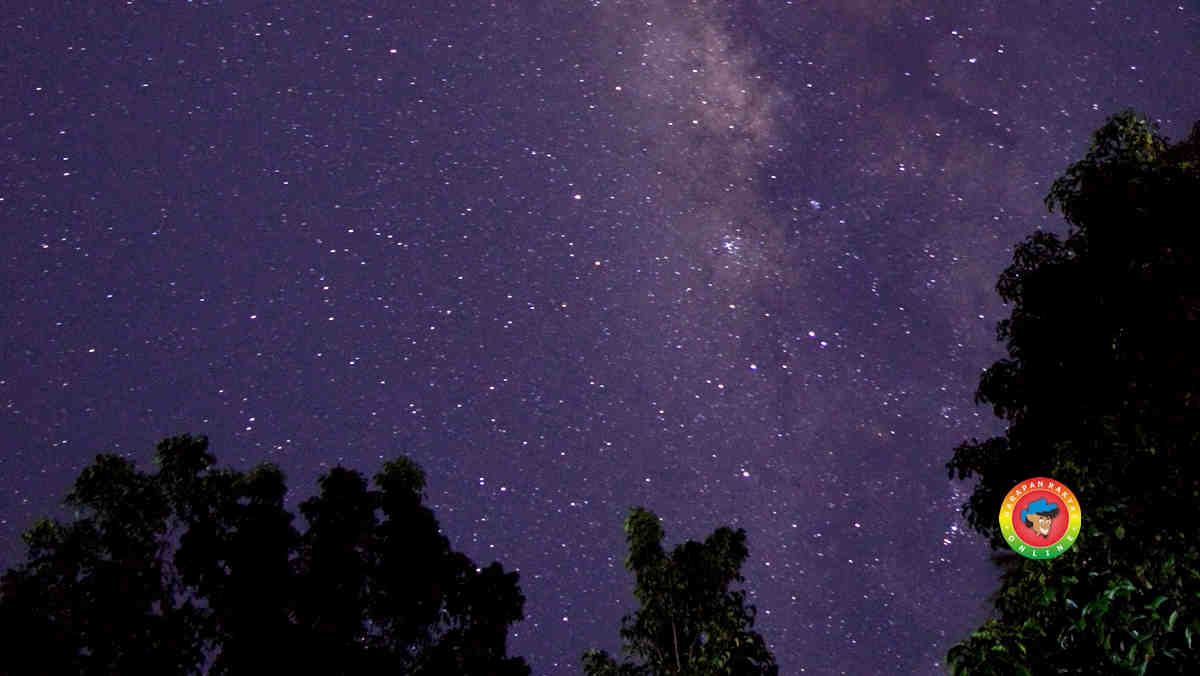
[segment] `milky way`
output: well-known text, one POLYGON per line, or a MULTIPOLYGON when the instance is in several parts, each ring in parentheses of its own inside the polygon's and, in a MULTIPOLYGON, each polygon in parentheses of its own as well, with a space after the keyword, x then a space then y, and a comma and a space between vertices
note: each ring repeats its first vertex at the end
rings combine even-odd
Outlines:
POLYGON ((607 43, 615 58, 609 66, 617 110, 625 123, 638 130, 639 153, 629 157, 630 178, 647 189, 645 214, 657 216, 651 234, 653 245, 676 245, 681 264, 706 284, 713 284, 732 298, 743 297, 757 285, 769 285, 783 274, 787 219, 779 219, 768 203, 761 184, 772 179, 764 170, 772 154, 786 151, 777 127, 786 112, 786 95, 759 71, 751 47, 734 44, 727 7, 717 3, 671 3, 660 5, 615 4, 605 8, 598 41, 607 43))

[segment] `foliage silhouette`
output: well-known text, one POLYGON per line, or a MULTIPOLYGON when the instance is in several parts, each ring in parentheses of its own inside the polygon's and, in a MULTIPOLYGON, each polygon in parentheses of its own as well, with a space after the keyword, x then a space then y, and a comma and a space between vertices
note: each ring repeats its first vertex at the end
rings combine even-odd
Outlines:
POLYGON ((663 531, 655 514, 640 507, 632 509, 624 524, 629 550, 625 565, 636 577, 634 593, 641 606, 633 616, 624 616, 620 632, 626 652, 640 659, 641 665, 628 660, 619 665, 606 651, 589 650, 581 657, 586 676, 656 676, 679 675, 700 676, 775 675, 779 671, 760 634, 751 630, 756 608, 745 605, 744 592, 728 590, 731 583, 744 581, 739 572, 748 554, 744 529, 719 528, 702 543, 690 541, 676 547, 668 558, 662 547, 663 531))
POLYGON ((1200 122, 1185 140, 1171 146, 1148 119, 1128 111, 1113 116, 1095 133, 1089 154, 1054 182, 1045 204, 1061 211, 1070 227, 1065 240, 1039 230, 1018 246, 996 289, 1013 311, 996 329, 1009 354, 983 373, 975 398, 1010 423, 1005 436, 960 444, 947 466, 951 477, 980 479, 962 511, 973 528, 989 539, 992 549, 1006 549, 996 516, 1005 493, 1019 481, 1035 476, 1051 476, 1074 490, 1083 509, 1083 531, 1070 552, 1048 561, 1007 556, 992 618, 949 651, 947 662, 952 674, 1200 674, 1200 588, 1196 510, 1200 502, 1196 447, 1200 434, 1200 358, 1200 277, 1196 271, 1200 185, 1200 122))
POLYGON ((216 467, 205 438, 184 435, 158 443, 155 473, 138 472, 130 461, 115 455, 101 455, 80 474, 65 502, 77 510, 72 524, 43 519, 24 534, 29 560, 4 574, 0 591, 0 633, 9 645, 0 656, 0 674, 122 673, 197 674, 294 673, 526 676, 531 672, 523 659, 506 657, 507 626, 522 619, 524 601, 516 573, 505 573, 498 562, 479 570, 466 556, 452 551, 432 512, 422 505, 425 478, 421 469, 405 457, 384 464, 372 491, 359 473, 338 466, 319 478, 319 493, 299 505, 309 529, 298 532, 283 504, 287 488, 279 468, 265 463, 246 473, 216 467))

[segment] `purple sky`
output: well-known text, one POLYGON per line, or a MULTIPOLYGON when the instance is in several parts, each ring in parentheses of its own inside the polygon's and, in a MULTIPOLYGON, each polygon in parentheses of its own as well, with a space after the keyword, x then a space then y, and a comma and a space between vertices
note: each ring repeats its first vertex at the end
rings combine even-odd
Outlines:
POLYGON ((669 547, 724 525, 746 528, 751 555, 743 571, 762 632, 785 674, 937 674, 945 650, 982 621, 995 580, 982 541, 963 532, 957 509, 971 487, 948 482, 943 466, 959 441, 1001 433, 1003 425, 971 400, 980 371, 1002 355, 993 327, 1006 313, 993 288, 1015 245, 1035 228, 1066 229, 1041 203, 1051 181, 1085 152, 1091 131, 1127 106, 1157 117, 1174 140, 1200 118, 1200 5, 1188 2, 581 1, 471 2, 51 2, 15 0, 0 7, 0 315, 0 565, 23 557, 18 532, 54 508, 78 472, 97 452, 122 452, 147 469, 156 441, 180 433, 208 434, 221 464, 278 463, 290 477, 293 510, 325 469, 339 463, 373 475, 383 460, 404 452, 429 473, 429 501, 456 550, 520 570, 528 620, 514 627, 509 651, 527 658, 535 674, 577 674, 580 653, 592 646, 619 651, 619 617, 635 608, 620 524, 630 506, 643 504, 663 517, 669 547))

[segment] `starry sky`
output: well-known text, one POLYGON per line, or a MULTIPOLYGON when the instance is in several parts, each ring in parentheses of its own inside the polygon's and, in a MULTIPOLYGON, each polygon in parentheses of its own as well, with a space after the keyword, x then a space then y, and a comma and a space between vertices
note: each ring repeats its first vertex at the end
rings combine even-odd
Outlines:
POLYGON ((378 0, 41 2, 15 0, 0 7, 0 439, 0 565, 21 559, 20 530, 52 512, 79 471, 99 452, 123 453, 149 470, 154 443, 172 434, 207 434, 221 464, 278 463, 291 480, 290 507, 313 493, 316 475, 339 463, 373 475, 384 459, 407 453, 429 473, 428 500, 454 547, 484 566, 494 560, 520 572, 528 619, 513 626, 509 652, 526 657, 535 674, 577 674, 584 649, 619 650, 619 618, 636 608, 620 522, 633 504, 661 515, 669 547, 727 524, 748 531, 747 590, 782 674, 938 674, 945 650, 982 621, 996 580, 985 543, 964 531, 957 510, 971 486, 949 481, 943 467, 958 442, 1003 433, 1003 424, 971 400, 981 370, 1003 355, 993 328, 1007 313, 993 289, 1016 244, 1036 228, 1066 232, 1041 203, 1051 181, 1085 153, 1091 132, 1125 106, 1149 113, 1176 140, 1200 117, 1200 3, 1188 1, 571 0, 382 2, 378 0))

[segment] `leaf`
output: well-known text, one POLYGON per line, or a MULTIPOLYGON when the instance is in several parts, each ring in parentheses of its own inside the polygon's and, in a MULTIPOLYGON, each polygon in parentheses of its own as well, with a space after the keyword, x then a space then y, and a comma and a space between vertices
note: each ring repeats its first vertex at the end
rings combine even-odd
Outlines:
POLYGON ((1090 614, 1102 614, 1108 610, 1108 601, 1104 598, 1099 598, 1087 605, 1082 612, 1082 616, 1086 617, 1090 614))
POLYGON ((1153 599, 1155 600, 1145 607, 1150 610, 1155 610, 1166 600, 1166 596, 1161 596, 1161 595, 1153 599))
POLYGON ((1178 610, 1174 610, 1168 618, 1167 627, 1168 632, 1172 631, 1178 616, 1178 610))
POLYGON ((1110 586, 1105 595, 1110 600, 1114 599, 1117 594, 1123 592, 1128 593, 1134 591, 1134 587, 1130 581, 1123 579, 1111 585, 1110 586))

